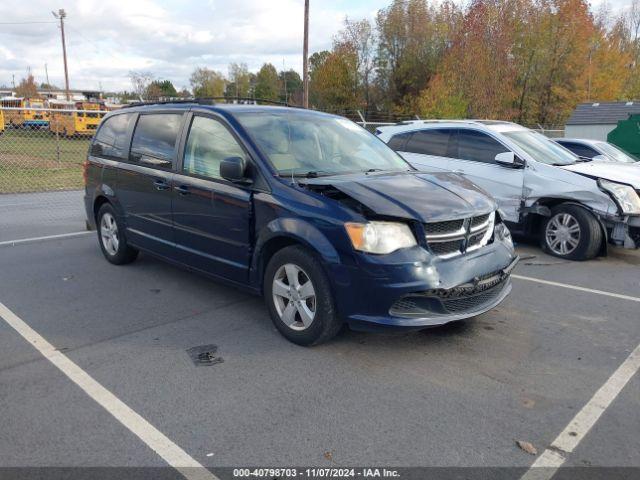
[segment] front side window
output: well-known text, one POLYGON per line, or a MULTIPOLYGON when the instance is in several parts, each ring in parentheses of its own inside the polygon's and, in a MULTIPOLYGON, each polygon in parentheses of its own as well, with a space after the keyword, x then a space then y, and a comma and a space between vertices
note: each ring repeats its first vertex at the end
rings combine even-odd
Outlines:
POLYGON ((172 161, 174 156, 174 151, 182 119, 182 114, 146 114, 139 117, 134 134, 131 149, 132 160, 137 161, 144 157, 149 157, 164 161, 172 161))
POLYGON ((247 158, 244 151, 229 131, 219 121, 205 117, 195 116, 191 125, 185 150, 183 168, 184 172, 214 178, 220 178, 220 164, 223 160, 233 157, 247 158))
POLYGON ((370 171, 409 170, 410 166, 381 140, 349 120, 343 118, 305 111, 254 111, 234 112, 239 122, 280 175, 317 176, 370 171))
POLYGON ((482 163, 495 163, 495 157, 500 153, 508 152, 508 149, 488 135, 477 131, 460 129, 457 135, 458 149, 458 153, 457 157, 461 159, 474 161, 482 163))
POLYGON ((587 146, 581 144, 573 143, 568 143, 564 142, 559 144, 568 149, 578 156, 586 158, 592 158, 597 155, 600 155, 597 151, 587 146))
POLYGON ((521 130, 517 130, 502 132, 503 135, 538 162, 553 165, 570 165, 576 163, 577 158, 573 153, 549 139, 543 135, 530 130, 521 130))
MULTIPOLYGON (((91 151, 93 155, 102 155, 108 157, 119 159, 126 159, 126 146, 127 134, 130 122, 134 114, 119 114, 107 118, 101 126, 95 138, 91 151)), ((69 112, 64 115, 71 115, 69 112)))
POLYGON ((405 147, 407 152, 434 156, 447 157, 449 156, 449 145, 451 134, 451 130, 447 129, 433 129, 414 132, 405 147))

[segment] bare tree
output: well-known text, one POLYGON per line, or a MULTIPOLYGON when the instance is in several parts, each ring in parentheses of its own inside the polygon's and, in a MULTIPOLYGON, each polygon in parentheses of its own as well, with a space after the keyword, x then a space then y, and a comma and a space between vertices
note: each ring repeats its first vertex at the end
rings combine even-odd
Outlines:
POLYGON ((130 71, 129 76, 134 92, 138 97, 141 101, 145 98, 149 84, 153 81, 154 77, 151 73, 144 71, 130 71))

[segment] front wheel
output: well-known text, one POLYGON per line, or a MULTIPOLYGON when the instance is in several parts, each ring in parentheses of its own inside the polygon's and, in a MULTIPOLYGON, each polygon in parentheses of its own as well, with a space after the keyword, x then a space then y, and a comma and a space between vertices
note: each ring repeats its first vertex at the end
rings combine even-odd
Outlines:
POLYGON ((128 245, 126 238, 124 235, 124 230, 119 224, 113 207, 110 204, 106 203, 101 206, 96 218, 97 222, 98 237, 101 249, 105 257, 110 263, 118 265, 130 263, 136 259, 138 254, 138 250, 128 245))
POLYGON ((342 323, 337 316, 329 281, 316 255, 307 249, 300 246, 291 246, 278 251, 270 260, 265 272, 264 281, 264 295, 273 323, 283 336, 292 342, 304 346, 320 344, 334 337, 340 330, 342 323))
POLYGON ((577 205, 560 205, 551 209, 551 216, 544 221, 542 228, 541 242, 543 249, 552 255, 570 260, 588 260, 594 258, 600 250, 604 238, 600 224, 591 212, 577 205))

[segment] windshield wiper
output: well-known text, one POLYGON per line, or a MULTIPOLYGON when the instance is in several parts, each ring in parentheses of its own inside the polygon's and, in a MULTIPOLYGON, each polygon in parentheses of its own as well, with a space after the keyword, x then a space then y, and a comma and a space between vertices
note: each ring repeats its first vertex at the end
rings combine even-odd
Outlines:
POLYGON ((309 171, 304 173, 300 173, 292 174, 291 177, 302 178, 317 178, 323 176, 327 176, 334 175, 330 172, 329 172, 318 170, 320 171, 309 171))

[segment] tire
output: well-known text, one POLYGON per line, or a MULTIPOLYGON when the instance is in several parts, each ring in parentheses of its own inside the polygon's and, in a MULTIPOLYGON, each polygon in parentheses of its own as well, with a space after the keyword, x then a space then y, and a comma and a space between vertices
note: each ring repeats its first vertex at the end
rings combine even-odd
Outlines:
POLYGON ((586 209, 577 205, 569 204, 563 204, 551 209, 551 216, 543 221, 541 233, 541 244, 544 251, 557 257, 572 260, 588 260, 594 258, 600 251, 604 238, 601 226, 593 214, 586 209))
POLYGON ((289 246, 275 253, 269 262, 265 271, 263 288, 266 302, 274 325, 284 337, 296 344, 305 346, 316 345, 327 341, 335 336, 340 330, 343 324, 337 315, 328 277, 324 271, 316 254, 301 246, 289 246), (298 289, 290 288, 291 283, 298 284, 298 289), (310 282, 311 290, 307 286, 310 282))
POLYGON ((128 245, 122 226, 118 220, 114 209, 108 202, 101 206, 96 217, 96 223, 100 247, 106 259, 111 263, 117 265, 127 264, 133 262, 138 256, 138 250, 128 245))

